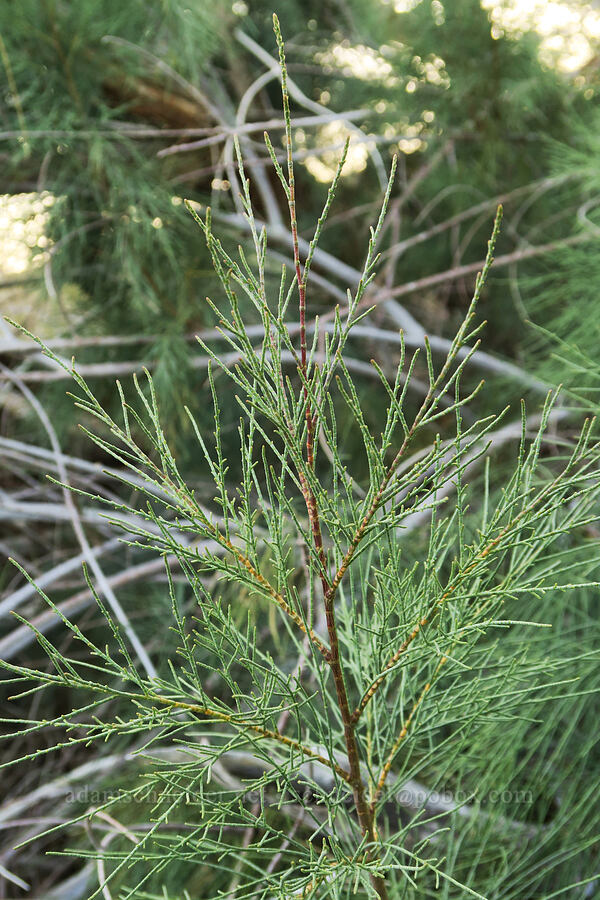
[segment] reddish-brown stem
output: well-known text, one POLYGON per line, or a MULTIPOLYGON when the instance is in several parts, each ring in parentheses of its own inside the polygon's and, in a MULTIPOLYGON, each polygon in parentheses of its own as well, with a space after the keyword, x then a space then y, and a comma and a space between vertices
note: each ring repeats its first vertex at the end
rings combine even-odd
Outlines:
MULTIPOLYGON (((306 410, 307 432, 307 455, 309 466, 313 465, 313 454, 314 441, 312 419, 310 409, 308 388, 306 383, 308 360, 306 326, 306 284, 300 258, 296 206, 295 177, 293 163, 293 152, 289 126, 286 130, 286 141, 288 173, 288 202, 293 248, 294 265, 299 296, 300 352, 301 372, 304 383, 304 393, 306 410)), ((287 87, 284 72, 284 106, 287 121, 289 114, 289 109, 287 95, 287 87)))
MULTIPOLYGON (((314 465, 314 445, 315 423, 311 409, 307 380, 308 376, 308 362, 306 320, 306 286, 300 258, 296 205, 295 179, 293 167, 291 136, 289 131, 286 135, 288 166, 288 201, 293 248, 294 262, 299 298, 300 350, 300 366, 303 383, 306 426, 306 450, 308 467, 312 469, 314 465)), ((298 472, 309 518, 313 538, 320 565, 320 577, 324 592, 330 590, 327 575, 327 567, 317 503, 313 492, 304 473, 298 472)))
MULTIPOLYGON (((353 719, 349 703, 340 654, 334 604, 335 591, 329 581, 317 500, 304 472, 298 471, 299 477, 310 523, 313 541, 320 565, 320 576, 323 592, 330 649, 326 657, 331 669, 344 730, 344 739, 349 766, 349 783, 352 789, 359 822, 364 835, 370 841, 375 841, 374 814, 367 801, 360 766, 360 760, 353 719)), ((304 385, 307 466, 314 469, 314 442, 316 419, 312 412, 307 381, 306 290, 300 260, 295 203, 295 186, 293 171, 290 165, 289 192, 289 205, 295 267, 299 296, 300 352, 301 375, 304 385)), ((373 876, 372 883, 380 898, 387 900, 387 891, 385 880, 378 876, 373 876)))
MULTIPOLYGON (((311 526, 313 540, 320 564, 320 576, 324 594, 327 627, 330 643, 330 648, 327 659, 331 668, 344 729, 344 737, 348 758, 350 779, 359 821, 364 834, 373 840, 372 816, 367 803, 361 774, 358 749, 341 661, 333 598, 329 581, 318 508, 314 493, 304 473, 300 471, 299 476, 311 526)), ((312 413, 307 382, 306 301, 306 286, 303 277, 299 251, 295 199, 295 183, 291 158, 291 149, 288 145, 289 181, 289 207, 295 266, 299 297, 301 375, 304 383, 305 412, 307 432, 306 445, 308 467, 312 469, 314 465, 314 437, 315 425, 312 413)))
POLYGON ((328 594, 333 598, 351 562, 368 526, 380 505, 383 495, 389 484, 424 414, 432 392, 430 391, 394 459, 387 471, 369 507, 355 533, 348 549, 331 583, 328 594))
MULTIPOLYGON (((320 576, 324 594, 327 627, 330 643, 330 648, 327 659, 331 668, 344 729, 344 737, 349 765, 349 774, 359 821, 363 832, 370 840, 374 839, 372 814, 367 803, 360 768, 360 761, 340 655, 333 596, 327 573, 327 566, 323 543, 318 507, 314 493, 304 473, 300 471, 299 476, 311 526, 313 540, 320 564, 320 576)), ((312 469, 314 465, 314 441, 315 423, 310 405, 310 398, 307 383, 306 300, 306 285, 304 281, 300 260, 295 202, 295 184, 291 162, 289 172, 289 203, 291 230, 293 239, 294 259, 299 296, 301 372, 304 383, 305 413, 307 432, 306 446, 308 467, 312 469)), ((288 154, 291 158, 291 151, 288 147, 288 154)), ((380 897, 386 895, 380 891, 380 897)))
MULTIPOLYGON (((351 786, 360 826, 364 835, 369 842, 376 840, 373 814, 365 796, 365 788, 361 774, 358 746, 350 708, 340 652, 334 605, 335 592, 329 580, 317 500, 307 475, 299 467, 298 474, 310 522, 313 543, 319 562, 320 574, 330 646, 326 659, 331 669, 344 730, 344 739, 349 766, 349 777, 348 782, 351 786)), ((283 45, 278 19, 274 14, 274 27, 278 42, 282 74, 282 88, 286 134, 288 177, 286 190, 288 201, 293 248, 295 272, 299 298, 300 354, 300 374, 303 384, 306 430, 306 460, 309 474, 314 468, 314 439, 318 421, 317 415, 313 413, 308 382, 308 357, 306 327, 306 280, 300 258, 296 209, 296 198, 286 69, 283 45)), ((387 900, 387 890, 384 878, 372 875, 372 883, 381 900, 387 900)))
MULTIPOLYGON (((330 646, 329 662, 333 677, 344 730, 344 738, 349 766, 349 777, 348 782, 351 786, 360 826, 367 840, 376 841, 374 810, 368 803, 365 796, 365 790, 360 768, 360 760, 354 724, 350 710, 340 654, 333 598, 325 596, 325 607, 330 646)), ((387 900, 387 889, 384 877, 372 876, 372 883, 380 898, 387 900)))

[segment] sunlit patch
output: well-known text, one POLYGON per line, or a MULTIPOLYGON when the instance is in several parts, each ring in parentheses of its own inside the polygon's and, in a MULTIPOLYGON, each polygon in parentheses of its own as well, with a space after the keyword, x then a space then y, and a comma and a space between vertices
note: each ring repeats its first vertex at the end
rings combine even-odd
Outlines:
POLYGON ((334 177, 345 140, 350 136, 350 142, 346 161, 342 171, 344 177, 362 172, 366 167, 370 150, 373 143, 365 134, 363 141, 355 132, 350 132, 341 120, 326 124, 317 131, 315 152, 305 157, 304 164, 310 173, 317 180, 324 183, 330 183, 334 177))
POLYGON ((414 67, 421 77, 427 82, 436 86, 442 86, 446 88, 450 86, 450 80, 446 71, 444 60, 435 54, 430 54, 425 60, 419 56, 414 56, 412 61, 414 67))
POLYGON ((400 14, 409 12, 416 8, 423 0, 394 0, 393 4, 395 12, 400 13, 400 14))
POLYGON ((589 3, 577 5, 558 0, 482 0, 482 7, 490 12, 493 37, 500 38, 506 33, 519 36, 528 30, 534 30, 541 36, 540 56, 545 63, 567 72, 575 72, 585 66, 594 55, 593 42, 600 37, 600 12, 589 3))
POLYGON ((424 121, 417 121, 416 123, 402 125, 402 136, 398 141, 398 149, 407 156, 418 151, 425 149, 426 144, 420 136, 425 126, 424 121))
POLYGON ((424 148, 424 142, 419 138, 403 138, 398 141, 398 149, 407 156, 424 148))
POLYGON ((347 41, 332 46, 325 51, 316 54, 316 61, 327 70, 338 70, 345 76, 367 81, 380 81, 389 86, 395 84, 397 80, 393 74, 393 68, 383 55, 370 47, 362 45, 353 46, 347 41))
POLYGON ((22 273, 44 261, 46 257, 45 251, 50 242, 45 233, 50 208, 56 199, 48 192, 38 193, 26 193, 10 195, 0 195, 0 272, 4 275, 16 275, 22 273))
POLYGON ((432 0, 431 7, 432 15, 434 19, 435 24, 439 26, 443 25, 445 21, 445 12, 443 4, 438 0, 432 0))

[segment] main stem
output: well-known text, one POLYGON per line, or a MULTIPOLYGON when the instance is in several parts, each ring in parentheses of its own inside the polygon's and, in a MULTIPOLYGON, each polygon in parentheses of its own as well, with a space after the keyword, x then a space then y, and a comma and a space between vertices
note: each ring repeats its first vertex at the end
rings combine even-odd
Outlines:
MULTIPOLYGON (((339 642, 335 617, 334 600, 325 593, 325 606, 327 626, 330 643, 330 653, 328 661, 332 672, 344 730, 344 735, 350 775, 348 782, 352 786, 354 800, 360 825, 364 835, 370 841, 376 840, 374 811, 367 802, 360 767, 360 761, 354 723, 350 709, 339 649, 339 642)), ((372 876, 372 883, 380 899, 387 900, 388 895, 384 877, 372 876)))
MULTIPOLYGON (((306 473, 299 470, 299 478, 309 518, 314 546, 318 559, 330 648, 325 657, 331 669, 344 730, 344 738, 349 766, 348 782, 351 786, 360 826, 364 835, 369 842, 376 841, 374 815, 365 797, 365 787, 361 776, 358 746, 344 677, 335 616, 335 593, 329 578, 317 500, 306 473)), ((308 356, 306 326, 306 282, 300 258, 296 206, 295 180, 293 161, 291 123, 284 48, 278 18, 274 13, 273 19, 279 52, 282 77, 282 92, 286 133, 288 178, 287 183, 287 193, 293 248, 295 272, 299 295, 300 355, 300 373, 303 383, 306 430, 306 454, 308 471, 314 469, 314 442, 317 422, 312 413, 308 383, 308 356)), ((387 890, 384 879, 378 876, 372 876, 372 884, 380 900, 387 900, 387 890)))
MULTIPOLYGON (((331 669, 344 730, 344 738, 349 766, 349 783, 352 789, 359 822, 364 835, 370 841, 375 841, 374 813, 365 796, 365 790, 360 768, 360 760, 353 718, 349 703, 340 654, 335 612, 335 593, 328 577, 319 513, 315 495, 304 473, 298 472, 307 509, 314 543, 320 565, 320 578, 322 586, 330 648, 326 657, 331 669)), ((291 164, 289 170, 289 205, 295 267, 299 294, 300 349, 301 374, 304 384, 307 465, 311 470, 314 466, 314 441, 316 424, 312 412, 307 381, 308 369, 306 329, 306 287, 300 261, 295 199, 295 181, 291 164)), ((372 884, 381 900, 388 900, 387 888, 383 877, 372 875, 372 884)), ((289 157, 292 151, 288 147, 289 157)))

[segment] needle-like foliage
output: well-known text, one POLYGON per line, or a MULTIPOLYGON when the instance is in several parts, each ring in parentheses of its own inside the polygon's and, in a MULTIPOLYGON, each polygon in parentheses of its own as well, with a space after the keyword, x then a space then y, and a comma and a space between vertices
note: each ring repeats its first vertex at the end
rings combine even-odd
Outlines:
POLYGON ((281 270, 279 295, 266 288, 267 235, 254 219, 251 188, 238 147, 241 199, 254 244, 254 257, 228 250, 213 230, 210 212, 190 206, 230 306, 227 315, 211 304, 230 352, 220 356, 207 345, 215 433, 204 434, 188 409, 203 465, 215 483, 212 504, 203 504, 183 479, 163 431, 151 375, 128 398, 120 384, 121 418, 113 418, 74 368, 77 406, 98 425, 88 436, 127 473, 121 479, 146 501, 132 508, 115 501, 107 513, 118 526, 127 513, 127 539, 164 556, 178 652, 158 661, 158 676, 142 675, 124 633, 89 579, 113 637, 107 646, 93 640, 39 591, 83 651, 68 656, 38 632, 50 665, 41 670, 5 662, 19 695, 57 685, 69 688, 75 707, 54 719, 21 723, 23 732, 51 727, 55 743, 30 755, 138 738, 137 753, 146 760, 146 773, 72 819, 108 827, 104 838, 70 852, 97 860, 89 897, 318 897, 547 897, 557 869, 594 844, 582 824, 583 794, 551 811, 539 788, 553 768, 548 748, 569 740, 593 683, 594 657, 577 649, 578 599, 594 584, 595 542, 575 539, 596 521, 600 482, 593 422, 585 422, 578 437, 544 450, 548 432, 563 412, 550 394, 532 427, 524 412, 513 442, 513 473, 499 486, 485 461, 503 428, 504 411, 478 420, 471 412, 482 384, 469 384, 469 359, 479 346, 478 307, 503 215, 499 208, 473 299, 444 360, 438 362, 428 342, 411 356, 404 346, 393 378, 375 363, 386 416, 376 431, 343 354, 354 329, 369 311, 369 288, 377 263, 377 245, 393 187, 395 165, 369 242, 360 282, 343 307, 309 326, 310 264, 335 193, 345 150, 305 257, 299 249, 291 124, 283 40, 275 17, 286 124, 287 164, 281 165, 266 138, 289 209, 295 271, 281 270), (233 391, 239 404, 239 484, 231 486, 221 433, 220 396, 233 391), (343 409, 361 443, 364 459, 347 459, 339 425, 343 409), (565 594, 573 597, 573 621, 556 621, 555 599, 565 594), (263 333, 249 332, 241 311, 250 301, 260 317, 263 333), (426 375, 416 409, 406 396, 417 369, 426 375), (253 597, 258 616, 239 615, 241 594, 253 597), (555 625, 563 637, 549 652, 544 625, 555 625), (554 700, 555 722, 539 715, 554 700), (574 826, 569 840, 556 844, 569 821, 574 826), (486 474, 469 484, 481 462, 486 474))

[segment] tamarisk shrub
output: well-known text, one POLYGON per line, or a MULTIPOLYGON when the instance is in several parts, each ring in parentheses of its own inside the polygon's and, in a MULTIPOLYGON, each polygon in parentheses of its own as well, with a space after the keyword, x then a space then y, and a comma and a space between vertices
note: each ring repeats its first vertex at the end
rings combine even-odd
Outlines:
POLYGON ((395 160, 378 219, 371 231, 361 278, 345 306, 313 321, 308 312, 311 266, 348 151, 346 144, 306 255, 300 252, 291 119, 283 41, 276 17, 288 159, 282 165, 267 135, 265 140, 289 210, 294 259, 292 277, 282 266, 277 296, 267 286, 271 263, 266 230, 257 224, 239 145, 237 149, 241 197, 254 244, 254 258, 230 253, 213 230, 211 214, 188 206, 203 235, 229 306, 227 314, 211 303, 228 354, 205 345, 215 434, 203 435, 187 410, 216 493, 205 503, 187 485, 165 438, 151 376, 135 381, 132 400, 118 382, 122 420, 112 419, 73 367, 77 405, 99 425, 89 438, 123 467, 121 481, 147 500, 138 509, 114 500, 114 522, 126 511, 128 540, 164 556, 177 654, 156 660, 158 675, 142 674, 122 629, 89 578, 88 582, 112 634, 106 646, 89 638, 75 622, 61 616, 82 652, 70 658, 39 633, 50 664, 46 670, 3 663, 23 694, 64 685, 79 702, 67 715, 22 724, 24 729, 54 729, 54 749, 131 742, 146 767, 142 776, 70 821, 114 827, 111 840, 71 851, 98 861, 89 897, 370 897, 383 898, 533 896, 558 831, 516 801, 510 787, 532 788, 514 754, 539 746, 534 725, 537 706, 561 691, 570 654, 544 649, 545 631, 519 619, 518 611, 588 586, 590 550, 573 551, 575 535, 597 517, 599 453, 588 421, 576 441, 560 440, 548 460, 543 452, 549 423, 556 421, 556 395, 549 394, 533 431, 524 414, 510 434, 517 448, 513 470, 498 483, 490 462, 505 410, 477 419, 472 412, 482 385, 461 390, 480 341, 476 312, 502 221, 500 208, 469 308, 444 360, 438 362, 428 342, 410 356, 402 343, 394 377, 372 360, 387 409, 375 432, 345 355, 372 303, 378 243, 394 183, 395 160), (219 400, 221 390, 234 391, 240 408, 238 486, 229 484, 219 400), (345 453, 339 420, 359 438, 369 480, 362 485, 345 453), (238 298, 251 302, 263 328, 249 330, 238 298), (254 598, 256 617, 237 614, 241 594, 254 598), (466 481, 479 463, 486 472, 473 492, 466 481), (454 432, 443 439, 436 430, 441 421, 454 432))

